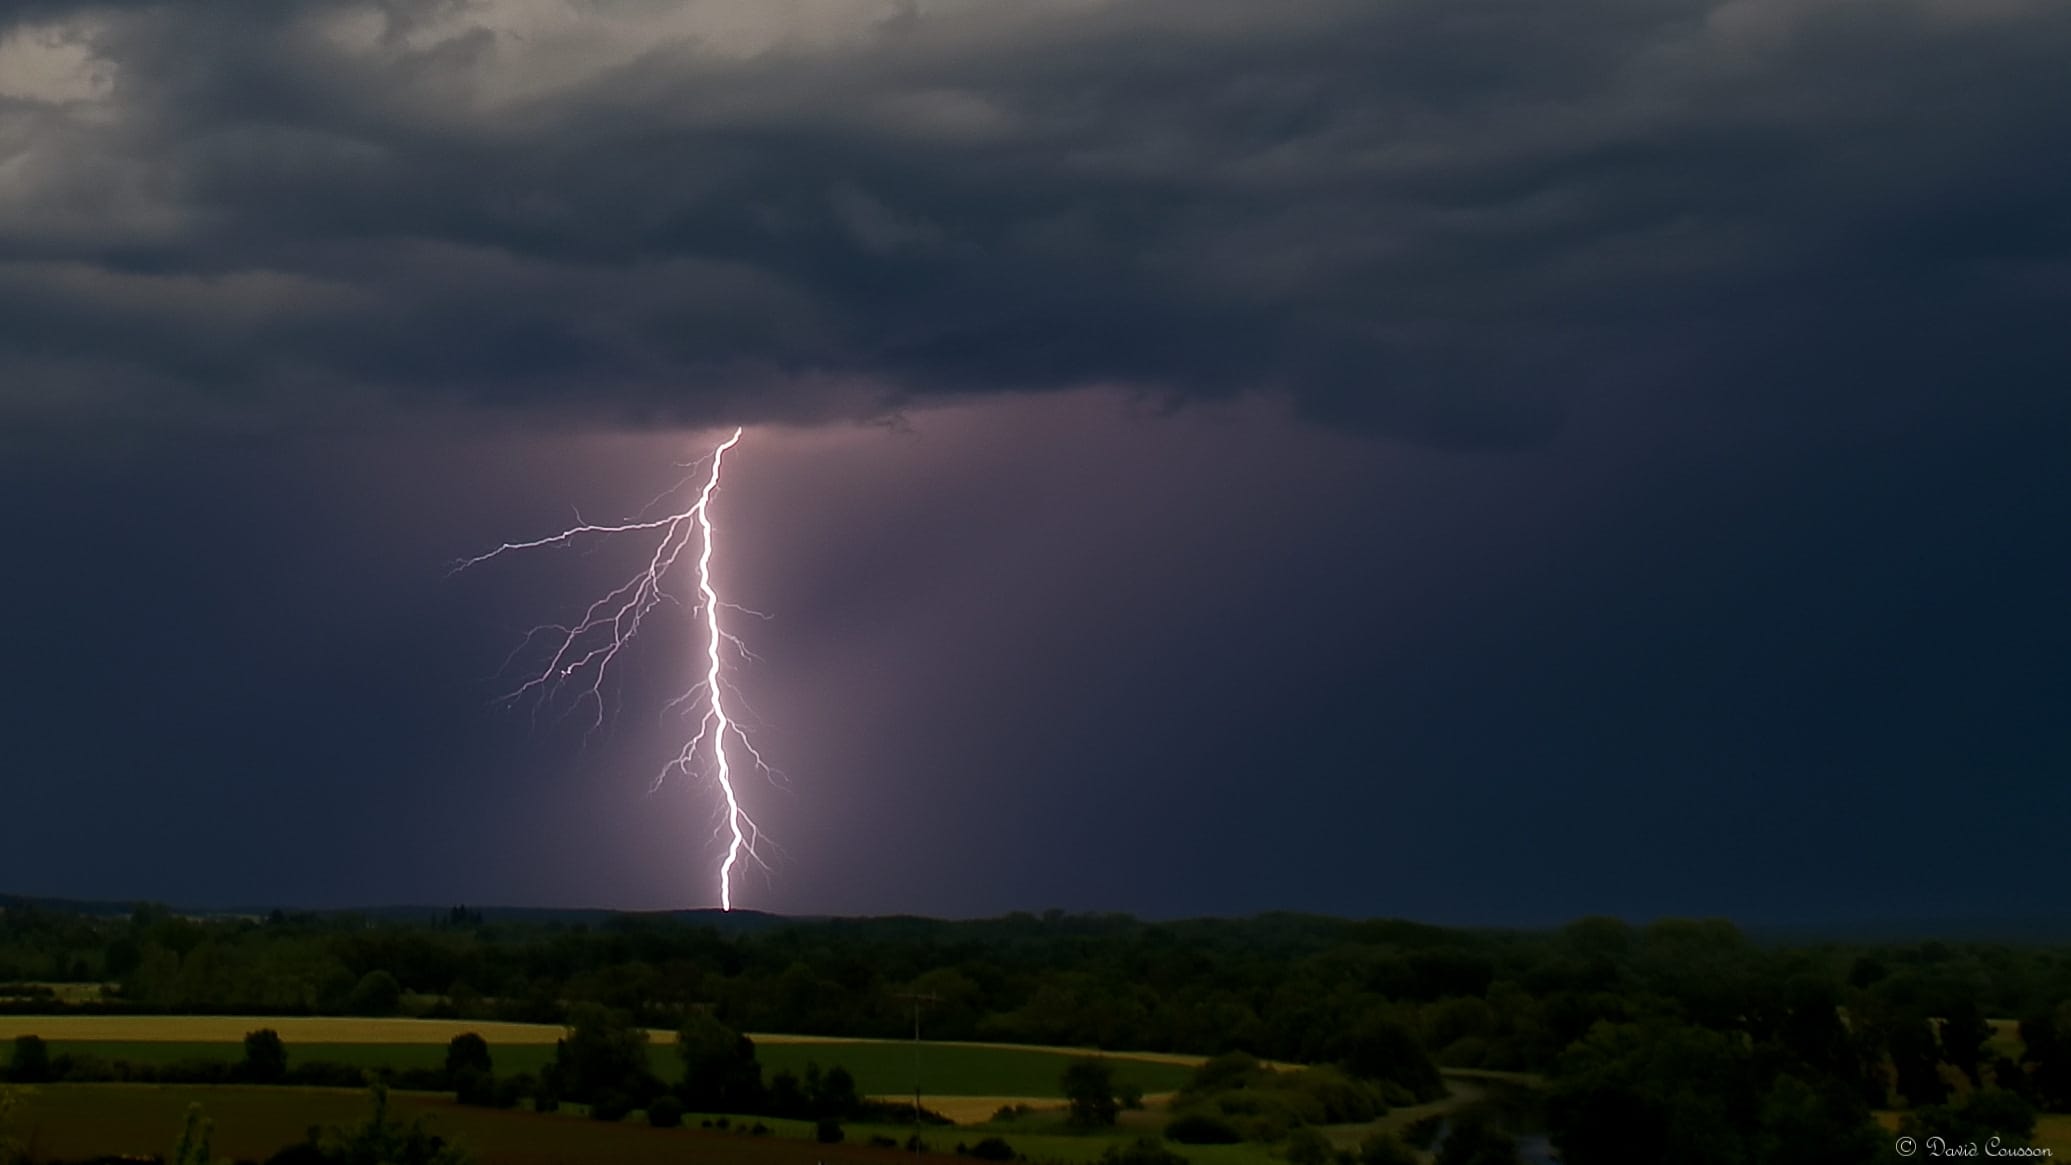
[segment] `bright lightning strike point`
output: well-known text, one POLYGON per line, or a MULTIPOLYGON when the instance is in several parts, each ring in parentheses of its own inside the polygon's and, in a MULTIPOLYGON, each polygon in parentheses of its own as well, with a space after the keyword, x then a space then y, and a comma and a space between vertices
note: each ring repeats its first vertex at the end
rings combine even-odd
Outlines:
MULTIPOLYGON (((730 735, 745 749, 759 770, 770 771, 724 702, 728 688, 722 669, 722 642, 747 655, 745 645, 721 624, 720 608, 741 609, 722 600, 711 578, 715 536, 710 507, 720 484, 725 454, 741 441, 743 431, 738 428, 710 454, 708 470, 695 502, 681 511, 658 518, 635 517, 613 525, 581 523, 555 534, 526 542, 510 543, 455 564, 456 573, 507 553, 566 545, 587 535, 655 534, 659 536, 643 570, 587 607, 581 620, 571 625, 549 624, 527 633, 512 658, 540 637, 555 645, 552 656, 539 672, 503 697, 504 704, 531 699, 535 708, 556 698, 565 684, 586 678, 573 706, 591 705, 594 712, 592 730, 603 725, 605 674, 657 605, 676 600, 661 586, 694 537, 701 543, 695 561, 699 611, 703 614, 705 667, 702 681, 668 705, 672 708, 703 701, 699 730, 656 777, 657 789, 673 771, 696 773, 708 742, 712 771, 724 798, 725 820, 720 832, 730 838, 718 877, 721 908, 732 909, 732 877, 743 856, 765 866, 757 850, 760 832, 741 804, 726 746, 730 735)), ((688 476, 649 504, 650 509, 691 482, 688 476)))
MULTIPOLYGON (((710 501, 719 482, 724 454, 740 440, 742 431, 738 427, 733 435, 713 452, 710 473, 695 509, 702 534, 702 550, 698 560, 698 577, 707 630, 706 646, 708 665, 703 688, 709 701, 709 715, 716 724, 712 736, 718 781, 726 799, 731 840, 719 877, 722 909, 731 910, 731 873, 744 846, 753 847, 743 828, 744 822, 753 830, 741 809, 732 781, 724 741, 732 726, 726 713, 722 696, 720 645, 723 633, 719 619, 720 600, 711 582, 710 564, 714 548, 710 501)), ((674 764, 687 766, 691 751, 688 747, 674 764)))

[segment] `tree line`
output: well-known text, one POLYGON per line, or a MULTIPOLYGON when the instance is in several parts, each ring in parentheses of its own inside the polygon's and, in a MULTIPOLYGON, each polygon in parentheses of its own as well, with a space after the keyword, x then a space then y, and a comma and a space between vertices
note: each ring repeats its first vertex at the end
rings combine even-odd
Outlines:
POLYGON ((1758 942, 1723 920, 1667 920, 1639 926, 1599 917, 1544 931, 1473 930, 1296 915, 1154 923, 1121 916, 1045 914, 955 923, 905 918, 781 922, 736 934, 668 917, 627 915, 592 924, 490 921, 464 909, 414 922, 280 912, 265 919, 201 919, 143 906, 124 919, 11 907, 0 918, 0 980, 112 982, 107 999, 82 1006, 24 992, 0 1008, 296 1014, 408 1014, 563 1023, 591 1005, 633 1027, 681 1028, 702 1017, 730 1030, 889 1038, 911 1035, 911 997, 926 996, 926 1036, 1220 1055, 1350 1066, 1363 1055, 1418 1056, 1443 1067, 1540 1073, 1550 1080, 1541 1121, 1576 1165, 1643 1158, 1617 1146, 1647 1145, 1663 1159, 1786 1161, 1784 1145, 1810 1143, 1812 1125, 1839 1130, 1833 1150, 1864 1150, 1870 1109, 1905 1108, 1918 1128, 2018 1128, 2037 1111, 2071 1111, 2071 952, 2059 947, 1969 942, 1758 942), (1676 1140, 1692 1128, 1725 1156, 1707 1157, 1676 1140))

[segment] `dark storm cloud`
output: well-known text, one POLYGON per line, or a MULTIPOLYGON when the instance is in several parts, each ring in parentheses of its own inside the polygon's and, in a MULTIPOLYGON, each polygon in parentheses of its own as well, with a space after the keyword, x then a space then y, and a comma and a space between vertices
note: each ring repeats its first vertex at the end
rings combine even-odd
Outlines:
POLYGON ((1271 5, 1195 0, 1001 4, 305 3, 244 7, 39 1, 13 5, 0 65, 0 409, 13 422, 91 417, 332 420, 375 403, 621 423, 866 416, 931 396, 1115 384, 1173 399, 1277 390, 1315 419, 1434 443, 1525 444, 1548 434, 1583 393, 1657 385, 1845 414, 1869 394, 1904 399, 1982 372, 2007 392, 2031 388, 2066 359, 2049 327, 2071 288, 2071 104, 2053 99, 2071 51, 2071 10, 2053 0, 1419 0, 1271 5))

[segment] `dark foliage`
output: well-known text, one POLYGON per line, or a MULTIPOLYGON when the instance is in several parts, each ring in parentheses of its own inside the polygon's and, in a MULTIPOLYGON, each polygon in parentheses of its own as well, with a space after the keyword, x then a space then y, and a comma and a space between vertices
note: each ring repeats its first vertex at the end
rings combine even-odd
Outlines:
POLYGON ((1188 1165, 1188 1159, 1168 1148, 1157 1140, 1142 1137, 1125 1145, 1109 1145, 1097 1160, 1097 1165, 1188 1165))
POLYGON ((1168 1140, 1188 1144, 1225 1144, 1238 1143, 1244 1139, 1242 1133, 1228 1120, 1213 1113, 1202 1111, 1190 1111, 1177 1116, 1166 1125, 1162 1133, 1168 1140))
POLYGON ((47 1046, 41 1038, 31 1033, 16 1037, 6 1077, 11 1082, 23 1084, 46 1083, 56 1078, 56 1071, 47 1046))
POLYGON ((285 1082, 288 1077, 288 1056, 284 1043, 276 1032, 269 1028, 250 1032, 244 1038, 244 1057, 241 1067, 241 1079, 258 1084, 276 1084, 285 1082))
POLYGON ((1067 1102, 1070 1122, 1081 1127, 1113 1126, 1119 1114, 1120 1104, 1115 1091, 1111 1066, 1101 1058, 1083 1057, 1074 1060, 1066 1067, 1060 1082, 1060 1089, 1067 1102))

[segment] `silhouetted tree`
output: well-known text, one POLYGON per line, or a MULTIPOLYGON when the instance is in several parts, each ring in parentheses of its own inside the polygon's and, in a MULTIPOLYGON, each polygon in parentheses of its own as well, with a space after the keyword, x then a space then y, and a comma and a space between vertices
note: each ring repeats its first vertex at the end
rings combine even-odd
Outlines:
POLYGON ((47 1045, 41 1037, 30 1033, 15 1037, 7 1078, 13 1082, 23 1084, 45 1083, 53 1079, 54 1071, 47 1045))
POLYGON ((1818 1085, 1795 1076, 1781 1075, 1772 1083, 1762 1099, 1753 1160, 1763 1165, 1865 1165, 1882 1159, 1888 1142, 1859 1096, 1846 1082, 1835 1078, 1818 1085))
POLYGON ((1907 1017, 1894 1025, 1888 1035, 1890 1060, 1897 1078, 1896 1087, 1912 1107, 1921 1107, 1943 1104, 1949 1095, 1948 1086, 1939 1074, 1940 1046, 1933 1029, 1925 1019, 1916 1015, 1907 1017))
POLYGON ((482 1036, 474 1032, 468 1032, 451 1038, 445 1058, 445 1070, 449 1077, 455 1077, 465 1071, 474 1071, 486 1075, 493 1074, 491 1053, 488 1045, 482 1036))
POLYGON ((2020 1021, 2019 1032, 2023 1045, 2022 1063, 2028 1068, 2036 1104, 2049 1111, 2071 1111, 2071 1032, 2054 1011, 2039 1011, 2020 1021))
POLYGON ((1439 1147, 1435 1158, 1437 1165, 1521 1165, 1514 1139, 1500 1127, 1493 1113, 1480 1106, 1472 1106, 1457 1115, 1439 1147))
POLYGON ((1658 1022, 1646 1024, 1599 1024, 1562 1056, 1548 1099, 1547 1118, 1553 1141, 1567 1165, 1649 1165, 1670 1160, 1682 1165, 1737 1165, 1746 1157, 1745 1136, 1755 1123, 1754 1080, 1747 1047, 1741 1039, 1693 1026, 1658 1022))
POLYGON ((1116 1121, 1121 1106, 1115 1093, 1111 1067, 1104 1059, 1082 1057, 1071 1061, 1061 1077, 1061 1091, 1068 1103, 1070 1123, 1084 1127, 1112 1126, 1116 1121))
POLYGON ((244 1057, 241 1067, 243 1078, 253 1083, 278 1084, 285 1080, 288 1067, 287 1051, 279 1035, 273 1029, 260 1029, 249 1033, 243 1038, 244 1057))
POLYGON ((203 1117, 201 1104, 189 1104, 181 1135, 175 1146, 169 1165, 218 1165, 212 1150, 213 1122, 203 1117))
POLYGON ((787 1068, 773 1074, 768 1086, 766 1106, 770 1115, 787 1118, 797 1119, 810 1117, 810 1110, 800 1087, 799 1077, 787 1068))
POLYGON ((1445 1090, 1436 1066, 1415 1034, 1404 1024, 1383 1014, 1374 1013, 1355 1024, 1337 1041, 1333 1057, 1354 1077, 1397 1083, 1418 1100, 1431 1100, 1443 1095, 1445 1090))
POLYGON ((1370 1135, 1360 1143, 1357 1153, 1357 1165, 1418 1165, 1419 1157, 1394 1133, 1384 1130, 1370 1135))
POLYGON ((836 1064, 818 1077, 815 1089, 807 1095, 806 1099, 813 1116, 843 1120, 852 1119, 860 1114, 862 1102, 851 1073, 843 1066, 836 1064))
POLYGON ((2005 1147, 2026 1146, 2033 1134, 2036 1121, 2035 1109, 2017 1096, 2000 1089, 1981 1089, 1970 1094, 1960 1105, 1926 1105, 1908 1113, 1901 1123, 1901 1133, 1918 1139, 1929 1156, 1938 1155, 1930 1144, 1932 1138, 1939 1137, 1947 1146, 1982 1145, 1996 1136, 2005 1147))
POLYGON ((661 1090, 648 1065, 648 1039, 645 1030, 632 1026, 625 1015, 594 1004, 579 1004, 571 1008, 569 1033, 558 1042, 551 1068, 553 1094, 560 1099, 594 1104, 616 1098, 626 1100, 636 1107, 661 1090))
POLYGON ((1296 1128, 1289 1133, 1284 1150, 1285 1159, 1292 1165, 1328 1165, 1333 1159, 1333 1152, 1329 1140, 1317 1129, 1304 1125, 1296 1128))
POLYGON ((1939 1033, 1943 1059, 1965 1073, 1974 1085, 1983 1086, 1982 1062, 1984 1045, 1993 1036, 1993 1030, 1974 1002, 1966 998, 1951 1002, 1946 1009, 1939 1033))
POLYGON ((444 1065, 443 1078, 447 1086, 453 1089, 458 1102, 465 1105, 508 1107, 499 1103, 502 1095, 495 1080, 488 1046, 479 1034, 470 1032, 454 1037, 449 1043, 444 1065))
POLYGON ((326 1165, 471 1165, 472 1156, 463 1149, 448 1143, 424 1129, 421 1118, 406 1125, 389 1117, 387 1086, 377 1083, 372 1088, 372 1114, 364 1124, 313 1131, 303 1147, 304 1156, 297 1160, 326 1165))
POLYGON ((688 1106, 696 1110, 743 1112, 760 1111, 767 1105, 753 1042, 705 1012, 696 1012, 687 1017, 678 1032, 676 1050, 683 1067, 682 1098, 688 1106))
POLYGON ((387 971, 377 969, 362 976, 351 990, 346 1005, 351 1014, 363 1016, 390 1016, 397 1012, 401 996, 401 987, 394 975, 387 971))

